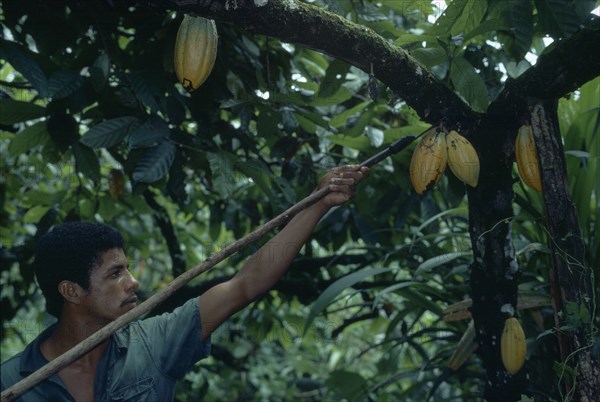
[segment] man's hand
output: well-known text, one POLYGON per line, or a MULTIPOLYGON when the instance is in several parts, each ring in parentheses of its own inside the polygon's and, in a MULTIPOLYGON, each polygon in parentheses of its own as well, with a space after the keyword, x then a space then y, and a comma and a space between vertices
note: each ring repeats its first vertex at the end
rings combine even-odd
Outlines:
POLYGON ((358 165, 345 165, 347 166, 334 167, 325 174, 318 185, 317 190, 329 185, 332 191, 319 202, 326 209, 345 203, 353 197, 358 182, 369 175, 369 168, 358 165))

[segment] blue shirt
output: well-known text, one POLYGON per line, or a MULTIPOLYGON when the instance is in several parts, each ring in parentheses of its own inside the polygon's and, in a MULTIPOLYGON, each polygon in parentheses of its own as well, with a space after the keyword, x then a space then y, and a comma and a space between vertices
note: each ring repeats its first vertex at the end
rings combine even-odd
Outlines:
MULTIPOLYGON (((210 337, 204 342, 200 342, 201 324, 198 298, 190 300, 170 313, 134 322, 116 332, 110 337, 108 345, 98 364, 94 385, 94 402, 127 401, 161 402, 173 400, 176 381, 191 369, 196 362, 210 354, 210 337)), ((52 334, 54 325, 43 332, 20 353, 1 364, 1 385, 2 391, 38 369, 48 362, 40 351, 40 344, 52 334)), ((27 391, 14 401, 21 402, 35 402, 50 401, 55 402, 74 401, 58 373, 27 391)))

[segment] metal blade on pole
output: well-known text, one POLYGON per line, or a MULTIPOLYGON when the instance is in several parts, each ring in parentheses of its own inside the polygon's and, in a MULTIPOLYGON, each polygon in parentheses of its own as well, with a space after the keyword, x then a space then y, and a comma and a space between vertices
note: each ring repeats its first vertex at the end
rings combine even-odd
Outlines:
MULTIPOLYGON (((30 375, 3 391, 0 396, 1 402, 8 402, 21 395, 26 391, 72 363, 107 339, 115 332, 151 310, 157 306, 194 278, 243 248, 253 243, 261 238, 267 233, 283 224, 298 213, 323 198, 332 190, 327 186, 313 193, 297 203, 281 214, 266 223, 257 230, 232 243, 207 259, 199 265, 188 270, 176 278, 164 288, 134 308, 102 328, 65 353, 54 359, 30 375)), ((404 149, 413 141, 421 135, 405 137, 390 145, 384 150, 363 162, 361 166, 371 167, 387 157, 404 149)))

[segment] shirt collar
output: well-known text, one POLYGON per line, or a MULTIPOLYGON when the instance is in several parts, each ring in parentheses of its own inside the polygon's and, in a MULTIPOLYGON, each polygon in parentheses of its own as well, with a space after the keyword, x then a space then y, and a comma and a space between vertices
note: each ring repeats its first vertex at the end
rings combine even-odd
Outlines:
POLYGON ((45 340, 52 334, 57 324, 53 324, 36 337, 24 350, 20 360, 20 371, 22 375, 26 375, 35 371, 40 368, 48 362, 41 352, 40 345, 45 340))
MULTIPOLYGON (((20 373, 24 376, 34 372, 49 362, 43 355, 40 348, 42 342, 51 336, 58 323, 54 323, 39 334, 31 343, 27 345, 22 354, 20 361, 20 373)), ((128 328, 117 331, 111 338, 115 341, 119 354, 126 353, 129 336, 128 328)))

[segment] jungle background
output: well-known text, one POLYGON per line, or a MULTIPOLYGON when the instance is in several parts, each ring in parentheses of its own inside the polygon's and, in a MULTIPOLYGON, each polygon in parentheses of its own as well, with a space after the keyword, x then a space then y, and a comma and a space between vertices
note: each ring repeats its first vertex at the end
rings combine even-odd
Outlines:
MULTIPOLYGON (((363 161, 403 136, 418 134, 434 124, 421 109, 416 111, 405 99, 422 99, 422 93, 401 93, 384 84, 371 69, 363 69, 301 43, 264 35, 217 18, 219 44, 216 65, 208 80, 193 93, 186 93, 173 72, 173 46, 183 11, 154 2, 131 3, 108 1, 3 1, 1 5, 0 80, 0 201, 2 361, 17 353, 51 321, 35 283, 31 265, 37 239, 54 225, 67 220, 89 220, 110 223, 124 234, 134 275, 139 279, 142 299, 162 288, 180 273, 245 235, 310 193, 328 167, 363 161)), ((469 271, 473 256, 469 227, 469 198, 463 184, 448 171, 436 188, 421 197, 412 190, 408 172, 413 146, 373 167, 352 201, 326 215, 288 273, 273 290, 228 321, 213 336, 213 356, 199 363, 177 387, 178 401, 295 401, 342 400, 403 401, 482 400, 487 380, 468 309, 471 295, 469 271)), ((585 29, 598 30, 597 0, 456 0, 452 1, 400 0, 318 0, 302 4, 357 24, 407 52, 423 71, 445 86, 473 113, 485 113, 511 80, 516 80, 561 42, 585 29)), ((593 329, 587 346, 595 357, 600 353, 597 313, 571 304, 565 327, 557 328, 551 302, 549 238, 542 196, 524 184, 511 164, 513 214, 508 219, 518 265, 519 316, 528 340, 523 401, 568 400, 574 396, 573 369, 561 362, 556 334, 584 324, 593 329)), ((600 140, 600 80, 597 76, 558 98, 558 116, 568 177, 568 189, 578 212, 587 269, 599 266, 600 238, 597 232, 600 140)), ((258 246, 253 244, 199 277, 152 313, 168 310, 232 275, 258 246)), ((270 2, 223 1, 217 8, 258 7, 270 2)), ((279 1, 292 14, 300 3, 279 1)), ((451 113, 443 102, 431 114, 451 113)), ((475 143, 479 152, 486 141, 475 143)))

